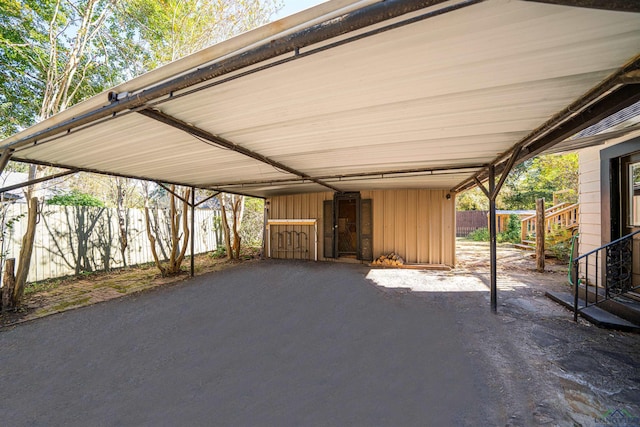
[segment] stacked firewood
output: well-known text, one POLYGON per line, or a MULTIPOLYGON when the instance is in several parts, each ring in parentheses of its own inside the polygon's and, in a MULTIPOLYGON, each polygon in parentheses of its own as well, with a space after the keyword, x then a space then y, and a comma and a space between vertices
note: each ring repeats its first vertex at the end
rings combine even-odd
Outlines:
POLYGON ((371 265, 388 266, 401 266, 405 264, 404 260, 401 256, 396 254, 392 252, 386 255, 382 255, 373 261, 371 265))

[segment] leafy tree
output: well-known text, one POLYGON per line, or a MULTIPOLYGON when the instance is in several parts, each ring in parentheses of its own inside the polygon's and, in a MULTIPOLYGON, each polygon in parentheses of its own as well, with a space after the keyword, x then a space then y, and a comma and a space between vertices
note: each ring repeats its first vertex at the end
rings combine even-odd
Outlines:
POLYGON ((130 0, 121 4, 121 13, 133 21, 138 29, 142 43, 146 45, 149 54, 147 66, 153 68, 186 56, 214 43, 219 42, 268 22, 269 18, 282 6, 278 0, 130 0))
MULTIPOLYGON (((551 202, 555 193, 560 196, 561 201, 572 203, 577 203, 578 178, 578 153, 570 153, 562 155, 554 154, 539 156, 529 160, 513 168, 506 180, 497 198, 496 203, 498 209, 515 210, 535 209, 536 198, 544 198, 551 202)), ((458 211, 475 210, 489 210, 488 197, 478 188, 474 188, 458 194, 456 199, 457 203, 456 207, 458 211)))
POLYGON ((240 231, 241 241, 249 246, 258 247, 261 245, 264 228, 264 200, 259 198, 247 197, 245 200, 245 206, 240 231))
MULTIPOLYGON (((6 136, 64 110, 70 105, 119 82, 128 74, 121 70, 130 70, 140 52, 139 45, 134 42, 134 27, 121 25, 124 21, 113 15, 114 7, 120 0, 0 0, 0 70, 0 136, 6 136)), ((16 275, 15 296, 22 294, 28 273, 32 255, 38 206, 35 187, 28 187, 25 192, 29 208, 27 230, 23 238, 16 275)), ((36 178, 43 170, 32 165, 29 169, 29 179, 36 178)))
POLYGON ((74 190, 65 194, 56 195, 45 202, 49 205, 78 206, 103 207, 105 206, 104 202, 96 197, 89 194, 82 193, 76 190, 74 190))
POLYGON ((485 211, 489 209, 489 201, 485 194, 478 188, 474 187, 457 195, 456 200, 456 210, 460 211, 481 210, 485 211))
POLYGON ((561 155, 553 154, 536 157, 516 166, 509 175, 502 191, 501 204, 502 208, 511 210, 522 209, 535 209, 535 200, 541 197, 551 202, 554 192, 567 189, 571 191, 564 195, 569 202, 577 203, 578 173, 578 153, 573 153, 561 155))
POLYGON ((123 70, 131 70, 131 66, 141 54, 141 47, 133 41, 134 28, 123 25, 122 21, 113 15, 114 6, 119 0, 0 0, 0 61, 3 65, 0 69, 0 118, 0 135, 5 137, 63 110, 67 107, 122 81, 128 75, 123 70))

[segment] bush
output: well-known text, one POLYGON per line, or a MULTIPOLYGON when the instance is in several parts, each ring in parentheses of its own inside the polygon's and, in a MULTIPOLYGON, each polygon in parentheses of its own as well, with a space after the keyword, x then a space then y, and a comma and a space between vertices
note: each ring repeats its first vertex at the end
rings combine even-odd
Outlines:
POLYGON ((264 224, 264 201, 258 198, 246 197, 245 202, 244 214, 242 220, 241 227, 239 233, 242 239, 242 244, 247 247, 261 247, 264 224))
POLYGON ((511 214, 506 224, 506 230, 498 234, 497 239, 498 243, 499 242, 520 243, 521 239, 521 221, 518 215, 514 214, 511 214))
POLYGON ((554 225, 551 231, 545 235, 545 248, 551 252, 555 258, 565 262, 569 261, 571 250, 571 242, 572 232, 571 230, 554 225))
MULTIPOLYGON (((521 233, 521 221, 517 214, 511 214, 506 225, 506 230, 496 236, 498 242, 520 243, 521 233)), ((470 233, 466 238, 473 241, 490 241, 490 234, 488 228, 480 228, 470 233)))
POLYGON ((79 206, 104 207, 104 202, 92 195, 73 190, 69 193, 63 194, 59 194, 54 196, 50 199, 46 201, 47 205, 79 206))
POLYGON ((488 241, 490 240, 490 236, 489 231, 487 228, 480 228, 470 233, 466 238, 473 241, 488 241))

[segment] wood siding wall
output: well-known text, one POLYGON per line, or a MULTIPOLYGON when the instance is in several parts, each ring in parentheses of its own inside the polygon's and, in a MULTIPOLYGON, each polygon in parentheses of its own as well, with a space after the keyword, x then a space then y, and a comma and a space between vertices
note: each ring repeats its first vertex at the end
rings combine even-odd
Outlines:
POLYGON ((601 229, 601 213, 600 170, 600 151, 603 147, 601 146, 584 149, 579 152, 579 212, 580 222, 579 226, 580 238, 580 245, 579 252, 583 254, 601 246, 602 242, 601 229))
MULTIPOLYGON (((383 190, 361 191, 361 199, 372 199, 373 215, 373 258, 391 252, 399 253, 408 263, 421 263, 455 265, 455 198, 446 199, 447 190, 425 190, 408 189, 404 190, 383 190)), ((269 219, 318 219, 318 259, 323 261, 323 220, 322 205, 324 200, 333 200, 333 193, 327 192, 272 197, 269 201, 269 219)), ((272 246, 272 257, 285 258, 313 258, 313 249, 309 249, 309 254, 290 252, 275 253, 272 246)), ((305 227, 289 226, 287 230, 299 232, 305 232, 305 227)), ((309 240, 313 246, 313 238, 311 234, 309 240)), ((307 227, 308 232, 312 233, 312 229, 307 227)))
MULTIPOLYGON (((600 158, 600 152, 602 145, 581 150, 579 154, 579 216, 580 220, 579 227, 579 254, 581 255, 601 246, 602 242, 601 223, 600 158)), ((595 258, 590 256, 588 269, 590 282, 595 284, 595 258)), ((586 268, 584 262, 582 262, 579 268, 579 277, 584 279, 586 268)), ((602 272, 602 264, 598 267, 602 272)))

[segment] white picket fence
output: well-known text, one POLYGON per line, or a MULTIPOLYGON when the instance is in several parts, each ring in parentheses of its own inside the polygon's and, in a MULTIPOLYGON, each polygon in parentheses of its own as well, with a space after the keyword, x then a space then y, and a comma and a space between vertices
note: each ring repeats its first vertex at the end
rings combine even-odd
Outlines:
MULTIPOLYGON (((39 215, 31 264, 28 278, 29 282, 75 274, 78 262, 82 271, 96 271, 116 268, 124 266, 119 240, 119 227, 116 209, 104 208, 44 205, 39 215), (78 247, 83 246, 81 242, 86 242, 86 257, 78 257, 78 247), (88 231, 89 226, 95 219, 95 226, 83 238, 81 230, 88 231)), ((0 229, 3 237, 0 248, 4 258, 18 258, 22 237, 26 230, 26 204, 9 204, 3 206, 0 213, 0 229), (18 218, 11 226, 10 220, 18 218)), ((139 209, 128 209, 128 246, 125 252, 126 265, 135 265, 154 261, 147 236, 144 211, 139 209)), ((219 211, 208 209, 195 209, 195 232, 194 249, 196 254, 215 250, 220 237, 217 233, 215 217, 220 215, 219 211)), ((158 240, 164 247, 157 250, 160 257, 169 250, 166 243, 169 238, 169 216, 165 209, 152 210, 153 217, 157 222, 158 240)))

